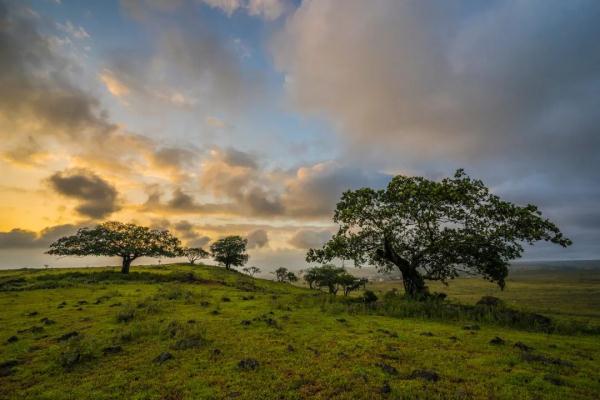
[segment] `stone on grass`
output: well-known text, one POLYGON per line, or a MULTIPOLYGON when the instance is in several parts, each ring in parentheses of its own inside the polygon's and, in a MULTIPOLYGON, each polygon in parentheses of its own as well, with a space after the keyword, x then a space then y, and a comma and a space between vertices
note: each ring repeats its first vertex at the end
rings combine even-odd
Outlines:
POLYGON ((382 387, 380 389, 380 393, 383 394, 387 394, 391 393, 391 387, 388 381, 384 382, 382 387))
POLYGON ((521 355, 523 360, 530 362, 539 362, 543 364, 561 366, 573 368, 574 364, 569 361, 556 358, 549 357, 542 355, 525 352, 521 355))
POLYGON ((562 378, 556 375, 551 374, 547 374, 542 378, 546 381, 554 385, 559 386, 564 386, 566 383, 562 378))
POLYGON ((38 312, 36 311, 33 311, 29 312, 25 315, 29 317, 36 316, 38 315, 38 312))
POLYGON ((103 349, 103 354, 105 355, 112 354, 116 354, 121 353, 123 349, 122 348, 121 346, 108 346, 103 349))
POLYGON ((492 339, 491 339, 489 343, 495 345, 501 345, 505 344, 505 341, 501 338, 497 336, 492 339))
POLYGON ((60 342, 69 340, 70 338, 78 336, 80 334, 76 331, 72 331, 65 334, 56 339, 60 342))
POLYGON ((18 341, 18 337, 15 335, 13 335, 8 338, 6 342, 9 343, 13 343, 17 341, 18 341))
POLYGON ((55 321, 50 319, 46 317, 43 318, 39 321, 43 323, 46 325, 52 325, 56 323, 55 321))
POLYGON ((1 363, 0 364, 0 377, 5 377, 13 374, 14 372, 13 368, 20 363, 16 360, 12 359, 13 360, 8 360, 1 363))
POLYGON ((431 332, 422 332, 420 335, 421 336, 432 337, 435 335, 431 332))
POLYGON ((250 358, 245 358, 247 359, 242 359, 238 364, 238 368, 242 370, 255 370, 259 367, 259 363, 256 359, 250 358))
POLYGON ((463 330, 477 331, 480 330, 480 326, 476 324, 472 324, 474 325, 467 325, 463 326, 463 330))
POLYGON ((249 320, 242 320, 241 323, 241 325, 246 326, 247 326, 251 325, 251 321, 249 320))
POLYGON ((422 379, 427 381, 436 382, 440 379, 439 375, 434 371, 426 370, 415 370, 410 374, 409 378, 414 379, 422 379))
POLYGON ((173 355, 171 353, 167 352, 163 352, 157 356, 153 361, 154 362, 160 364, 161 364, 171 359, 173 359, 173 355))
POLYGON ((398 375, 398 372, 396 368, 386 363, 382 362, 379 362, 375 364, 375 365, 382 369, 385 373, 392 375, 398 375))
POLYGON ((533 350, 533 348, 519 341, 520 342, 515 343, 514 346, 514 347, 519 349, 519 350, 527 352, 533 350))

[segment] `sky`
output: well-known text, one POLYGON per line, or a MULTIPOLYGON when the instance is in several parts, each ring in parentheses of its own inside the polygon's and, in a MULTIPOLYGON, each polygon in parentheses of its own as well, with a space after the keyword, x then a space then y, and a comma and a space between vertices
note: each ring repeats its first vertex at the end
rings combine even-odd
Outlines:
POLYGON ((170 230, 189 246, 206 246, 220 237, 236 233, 249 239, 250 266, 304 268, 306 248, 320 246, 336 230, 330 218, 342 191, 363 187, 383 188, 397 174, 440 179, 463 167, 470 176, 483 180, 495 194, 519 204, 535 203, 575 244, 565 249, 543 243, 526 249, 524 260, 600 259, 600 23, 600 2, 593 0, 476 0, 450 1, 344 0, 107 0, 91 2, 64 0, 0 1, 0 268, 115 264, 115 260, 100 258, 59 258, 43 254, 52 240, 103 221, 116 220, 170 230))

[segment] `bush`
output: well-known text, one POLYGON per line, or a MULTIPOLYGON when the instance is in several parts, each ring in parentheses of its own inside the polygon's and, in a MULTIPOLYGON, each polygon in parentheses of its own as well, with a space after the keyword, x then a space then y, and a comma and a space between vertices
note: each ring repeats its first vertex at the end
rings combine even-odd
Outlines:
POLYGON ((119 310, 116 316, 116 319, 118 323, 127 323, 131 321, 135 318, 136 312, 135 308, 133 308, 130 304, 126 304, 121 310, 119 310))
POLYGON ((72 337, 61 345, 57 355, 57 360, 60 366, 68 370, 72 369, 79 364, 89 361, 95 358, 97 353, 95 344, 93 342, 82 335, 77 335, 72 337))
POLYGON ((362 301, 366 304, 372 304, 376 302, 377 302, 378 298, 374 292, 370 290, 366 290, 363 295, 362 297, 362 301))

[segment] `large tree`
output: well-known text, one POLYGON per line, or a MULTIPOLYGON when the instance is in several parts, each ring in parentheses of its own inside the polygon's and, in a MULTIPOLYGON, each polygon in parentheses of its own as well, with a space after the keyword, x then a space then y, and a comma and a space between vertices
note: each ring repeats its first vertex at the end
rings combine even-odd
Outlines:
POLYGON ((564 237, 556 225, 543 217, 535 205, 519 206, 503 200, 492 194, 482 181, 472 179, 459 169, 452 178, 434 181, 419 177, 395 176, 384 191, 367 188, 345 192, 337 206, 332 220, 340 225, 338 232, 320 249, 310 249, 307 254, 307 261, 327 262, 335 258, 353 260, 358 267, 367 263, 385 270, 396 268, 401 272, 406 293, 410 296, 417 297, 428 294, 425 280, 439 280, 445 283, 463 273, 480 275, 504 288, 510 261, 521 256, 524 244, 531 244, 540 240, 548 241, 565 247, 571 244, 570 240, 564 237))
POLYGON ((127 274, 132 261, 140 257, 176 257, 181 253, 180 241, 166 230, 151 229, 146 227, 112 221, 103 223, 92 228, 82 228, 74 235, 63 237, 51 244, 47 254, 66 256, 117 256, 122 258, 122 273, 127 274))
POLYGON ((210 246, 211 254, 216 261, 224 265, 226 269, 231 269, 232 266, 242 266, 248 261, 249 257, 247 253, 246 253, 247 239, 244 239, 240 236, 229 236, 216 241, 210 246))

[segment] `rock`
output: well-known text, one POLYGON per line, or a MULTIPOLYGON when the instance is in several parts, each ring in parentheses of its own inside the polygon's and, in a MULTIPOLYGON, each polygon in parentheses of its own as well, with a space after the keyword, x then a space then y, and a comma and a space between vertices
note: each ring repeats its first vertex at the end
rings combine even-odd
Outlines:
POLYGON ((375 365, 382 369, 382 370, 388 374, 393 375, 398 375, 398 372, 396 368, 390 365, 383 362, 379 362, 375 364, 375 365))
POLYGON ((69 340, 70 338, 78 336, 80 334, 76 331, 72 331, 63 335, 56 339, 60 342, 69 340))
POLYGON ((103 354, 105 355, 112 354, 116 354, 121 353, 123 349, 122 348, 121 346, 108 346, 110 347, 105 347, 103 350, 103 354))
POLYGON ((476 324, 472 324, 474 325, 467 325, 463 326, 463 330, 477 331, 480 330, 480 326, 476 324))
POLYGON ((343 318, 340 318, 336 320, 341 323, 346 323, 347 321, 347 320, 343 318))
POLYGON ((0 377, 5 377, 13 374, 14 372, 13 368, 20 363, 16 360, 12 359, 13 360, 8 360, 1 363, 0 364, 0 377))
POLYGON ((421 336, 432 337, 435 335, 433 333, 429 332, 423 332, 419 335, 421 336))
POLYGON ((206 301, 201 301, 199 304, 201 305, 199 306, 206 307, 210 305, 210 302, 206 301))
POLYGON ((449 339, 453 341, 458 341, 458 338, 455 336, 450 336, 449 339))
POLYGON ((230 298, 226 297, 222 297, 222 302, 230 302, 231 300, 230 298))
POLYGON ((25 315, 29 317, 36 316, 38 315, 38 312, 36 311, 33 311, 29 312, 25 315))
POLYGON ((287 351, 290 352, 295 352, 295 348, 291 345, 288 345, 287 347, 287 351))
POLYGON ((501 338, 497 336, 495 338, 491 339, 489 343, 495 345, 501 345, 505 344, 505 341, 501 338))
POLYGON ((380 389, 381 390, 379 390, 381 394, 387 394, 391 393, 391 385, 390 387, 389 382, 386 381, 380 389))
POLYGON ((214 310, 210 312, 212 313, 210 314, 214 315, 218 315, 221 313, 217 310, 214 310))
POLYGON ((189 324, 195 324, 197 321, 193 319, 191 319, 186 322, 189 324))
POLYGON ((519 349, 522 351, 527 352, 533 350, 533 348, 519 341, 520 342, 515 343, 514 346, 514 347, 519 349))
POLYGON ((6 340, 6 343, 13 343, 18 341, 18 337, 15 335, 11 336, 6 340))
POLYGON ((434 371, 426 370, 415 370, 410 374, 409 378, 412 379, 422 379, 427 381, 436 382, 440 379, 438 374, 434 371))
POLYGON ((239 368, 243 370, 256 370, 259 366, 259 362, 255 359, 251 358, 247 358, 242 360, 238 363, 238 368, 239 368))
POLYGON ((39 321, 43 323, 46 325, 52 325, 56 323, 55 321, 50 319, 46 317, 43 318, 39 321))
POLYGON ((122 303, 118 302, 116 303, 112 303, 114 304, 109 305, 109 307, 117 307, 122 305, 122 303))
POLYGON ((33 326, 32 327, 25 329, 16 331, 18 332, 16 333, 40 333, 44 331, 44 328, 40 326, 33 326))
POLYGON ((216 348, 214 349, 213 349, 211 353, 212 353, 212 355, 216 357, 217 356, 221 355, 222 353, 222 351, 220 349, 216 348))
POLYGON ((160 354, 152 361, 155 363, 161 364, 171 359, 173 359, 173 355, 171 353, 167 352, 164 352, 160 354))
POLYGON ((178 340, 171 348, 175 350, 185 350, 193 348, 197 348, 201 347, 205 344, 204 340, 196 338, 186 338, 184 339, 178 340))
POLYGON ((81 300, 76 303, 79 305, 86 305, 89 303, 85 300, 81 300))
POLYGON ((547 357, 542 355, 525 352, 526 353, 522 353, 522 359, 529 362, 539 362, 548 365, 554 365, 568 367, 573 368, 574 364, 569 361, 557 358, 547 357))
POLYGON ((241 323, 241 325, 246 326, 247 326, 251 325, 251 321, 249 320, 242 320, 241 323))
POLYGON ((500 299, 496 297, 492 296, 483 296, 476 304, 476 305, 481 306, 496 307, 505 305, 504 304, 504 302, 500 299))
POLYGON ((566 383, 561 377, 554 375, 547 374, 542 378, 546 381, 554 385, 559 386, 564 386, 566 383))

